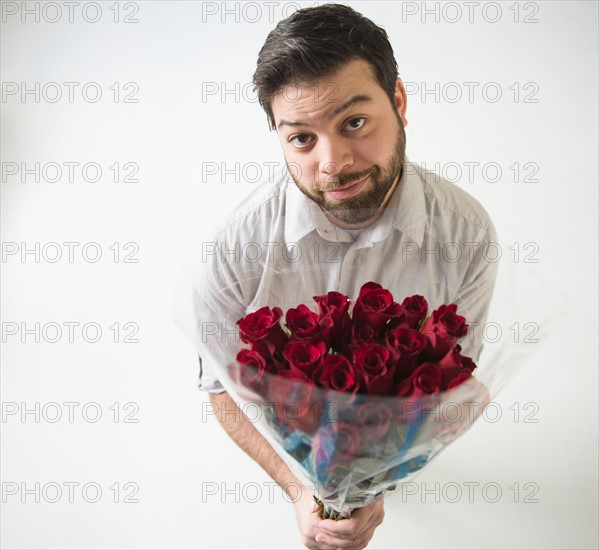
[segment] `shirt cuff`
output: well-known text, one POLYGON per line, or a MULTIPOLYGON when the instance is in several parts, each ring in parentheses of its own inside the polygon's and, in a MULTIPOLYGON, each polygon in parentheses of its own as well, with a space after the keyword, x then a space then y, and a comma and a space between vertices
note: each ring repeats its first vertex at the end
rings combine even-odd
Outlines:
POLYGON ((226 391, 222 385, 212 372, 203 362, 201 356, 198 356, 199 362, 199 379, 198 386, 200 390, 205 391, 209 393, 218 394, 222 393, 226 391))

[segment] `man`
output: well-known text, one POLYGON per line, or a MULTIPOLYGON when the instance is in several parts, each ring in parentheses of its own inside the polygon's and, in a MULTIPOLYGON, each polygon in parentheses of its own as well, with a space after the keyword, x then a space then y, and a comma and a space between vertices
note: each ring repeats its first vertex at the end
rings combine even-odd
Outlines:
MULTIPOLYGON (((411 165, 405 158, 406 93, 385 31, 347 6, 333 4, 299 10, 276 26, 261 49, 253 80, 270 125, 279 135, 290 177, 262 185, 233 212, 211 243, 203 243, 203 273, 195 281, 188 321, 180 320, 200 352, 201 388, 208 391, 218 410, 232 410, 236 405, 228 393, 225 369, 242 345, 233 330, 237 319, 264 306, 278 306, 284 311, 301 303, 311 305, 313 296, 336 290, 355 300, 363 283, 374 280, 390 290, 398 301, 413 294, 424 294, 432 308, 444 303, 456 303, 467 320, 481 323, 485 320, 495 278, 495 264, 485 258, 486 246, 495 241, 494 229, 485 211, 474 199, 456 187, 411 165), (213 358, 213 364, 202 361, 201 356, 213 358)), ((348 521, 320 520, 311 493, 263 436, 242 414, 239 422, 228 420, 232 415, 221 415, 221 421, 228 434, 283 487, 303 486, 295 506, 303 543, 309 548, 365 548, 384 515, 382 500, 354 512, 348 521)), ((472 334, 464 344, 464 353, 477 359, 481 346, 480 335, 472 334)))

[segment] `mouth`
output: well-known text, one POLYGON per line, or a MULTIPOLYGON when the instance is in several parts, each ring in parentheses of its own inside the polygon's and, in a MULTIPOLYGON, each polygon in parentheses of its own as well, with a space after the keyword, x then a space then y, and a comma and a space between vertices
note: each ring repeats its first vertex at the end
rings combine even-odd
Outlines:
POLYGON ((366 184, 370 174, 369 174, 362 179, 352 183, 342 188, 337 189, 328 191, 325 191, 326 196, 333 199, 337 200, 349 198, 359 193, 366 184))

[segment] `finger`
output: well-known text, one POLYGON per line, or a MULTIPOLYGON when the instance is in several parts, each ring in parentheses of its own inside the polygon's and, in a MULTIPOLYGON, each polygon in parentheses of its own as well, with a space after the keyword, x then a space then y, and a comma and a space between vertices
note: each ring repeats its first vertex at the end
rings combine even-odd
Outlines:
POLYGON ((358 533, 358 522, 353 517, 350 519, 335 520, 327 519, 321 521, 318 526, 321 531, 326 535, 330 537, 334 537, 345 540, 354 540, 358 533))
POLYGON ((329 520, 331 519, 322 520, 318 526, 326 535, 344 540, 354 540, 361 537, 363 531, 370 527, 373 522, 375 527, 381 523, 374 518, 375 510, 365 508, 354 511, 350 518, 341 520, 329 520))
POLYGON ((315 501, 312 501, 310 511, 312 513, 318 512, 319 514, 321 509, 320 507, 315 501))
POLYGON ((372 536, 372 532, 365 536, 361 536, 360 538, 344 539, 330 536, 323 533, 317 534, 315 539, 317 543, 322 544, 335 549, 339 549, 348 550, 358 548, 364 548, 372 536))
POLYGON ((309 543, 305 543, 306 547, 311 550, 337 550, 338 547, 334 545, 330 545, 324 541, 318 539, 314 539, 309 541, 309 543))
POLYGON ((326 535, 344 540, 353 540, 362 539, 366 531, 370 530, 371 532, 383 522, 384 514, 383 502, 381 501, 368 506, 354 510, 350 518, 336 521, 328 519, 319 521, 318 527, 326 535))

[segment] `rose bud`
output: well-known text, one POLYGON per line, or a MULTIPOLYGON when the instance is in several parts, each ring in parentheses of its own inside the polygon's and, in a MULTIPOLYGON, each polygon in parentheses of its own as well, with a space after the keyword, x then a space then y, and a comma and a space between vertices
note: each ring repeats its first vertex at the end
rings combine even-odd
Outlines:
POLYGON ((315 370, 322 364, 326 351, 325 345, 321 342, 314 344, 303 341, 291 341, 285 347, 283 353, 283 357, 287 360, 290 370, 304 375, 311 379, 315 370))
POLYGON ((397 318, 401 315, 401 309, 400 305, 394 302, 392 294, 378 283, 370 282, 365 284, 361 287, 360 292, 353 309, 352 316, 354 324, 370 324, 376 330, 379 335, 382 335, 389 320, 397 318))
POLYGON ((370 343, 376 343, 379 337, 377 331, 370 325, 366 324, 356 325, 354 324, 352 328, 351 338, 346 347, 339 351, 349 359, 353 362, 354 353, 357 348, 370 343))
POLYGON ((267 370, 267 365, 265 359, 256 351, 243 349, 237 354, 236 358, 239 365, 239 382, 262 395, 264 394, 265 384, 264 375, 267 370))
POLYGON ((350 344, 357 345, 365 344, 370 343, 375 343, 378 337, 378 333, 371 325, 367 324, 362 324, 358 325, 354 324, 352 328, 352 334, 350 344))
POLYGON ((460 371, 456 376, 451 379, 447 385, 446 389, 451 389, 460 385, 466 380, 472 376, 470 371, 467 369, 463 369, 465 370, 460 371))
POLYGON ((286 321, 287 327, 292 334, 292 338, 303 339, 316 337, 320 332, 320 328, 318 323, 319 319, 319 314, 312 312, 306 305, 302 304, 295 308, 290 308, 286 314, 286 321))
POLYGON ((348 342, 351 334, 352 320, 349 315, 350 302, 344 294, 334 291, 332 291, 324 295, 312 297, 317 303, 321 323, 326 317, 332 321, 328 345, 336 351, 340 351, 348 342))
POLYGON ((280 324, 280 320, 282 316, 282 310, 277 307, 270 309, 267 305, 237 321, 240 331, 240 337, 243 342, 251 344, 260 339, 264 339, 275 346, 276 351, 281 351, 289 339, 283 330, 280 324))
POLYGON ((456 345, 438 362, 442 375, 442 389, 448 389, 456 385, 470 376, 476 365, 472 359, 460 354, 461 349, 461 345, 456 345), (454 382, 455 379, 459 379, 460 382, 454 382))
POLYGON ((270 378, 268 398, 273 402, 278 419, 287 427, 292 430, 298 429, 312 435, 317 429, 320 423, 321 408, 320 401, 313 382, 301 375, 291 371, 284 371, 270 378))
POLYGON ((260 354, 264 359, 266 363, 266 369, 268 372, 275 373, 285 367, 284 363, 280 359, 279 354, 275 353, 275 349, 274 345, 263 339, 261 340, 256 340, 251 346, 251 350, 260 354))
POLYGON ((347 423, 326 423, 321 425, 312 440, 312 466, 317 474, 321 476, 339 466, 346 464, 356 457, 358 451, 361 443, 360 433, 357 428, 347 423))
POLYGON ((361 440, 360 433, 353 425, 345 423, 335 424, 336 428, 336 454, 342 455, 343 457, 351 459, 355 457, 360 446, 361 440))
POLYGON ((445 356, 450 349, 455 345, 458 340, 467 334, 468 326, 464 317, 456 314, 457 305, 451 304, 441 306, 432 313, 431 317, 427 320, 422 329, 422 333, 426 335, 430 341, 430 345, 426 352, 428 359, 438 360, 445 356))
POLYGON ((413 295, 415 296, 408 297, 404 299, 401 305, 402 311, 405 315, 410 328, 417 329, 419 328, 419 324, 426 316, 428 312, 428 304, 425 298, 420 295, 413 295))
POLYGON ((387 395, 391 394, 394 383, 395 368, 390 363, 390 354, 389 350, 380 344, 370 343, 356 349, 354 355, 354 365, 357 371, 361 373, 366 387, 365 388, 366 393, 370 395, 387 395))
POLYGON ((335 391, 353 393, 358 392, 361 386, 361 381, 352 364, 342 355, 333 354, 326 357, 320 369, 315 372, 315 376, 318 372, 318 381, 321 386, 327 389, 335 391))
POLYGON ((441 389, 441 371, 437 363, 423 363, 414 370, 410 377, 398 383, 395 390, 397 395, 403 397, 418 397, 424 395, 437 394, 441 389))
POLYGON ((396 364, 397 375, 401 378, 407 377, 412 372, 416 365, 421 354, 427 349, 430 344, 428 338, 423 334, 411 328, 400 327, 387 331, 385 335, 385 345, 390 352, 392 357, 396 364))
POLYGON ((392 416, 392 412, 390 408, 383 403, 376 401, 367 401, 357 406, 356 419, 356 423, 364 437, 365 442, 369 442, 378 440, 382 438, 389 432, 392 416))

